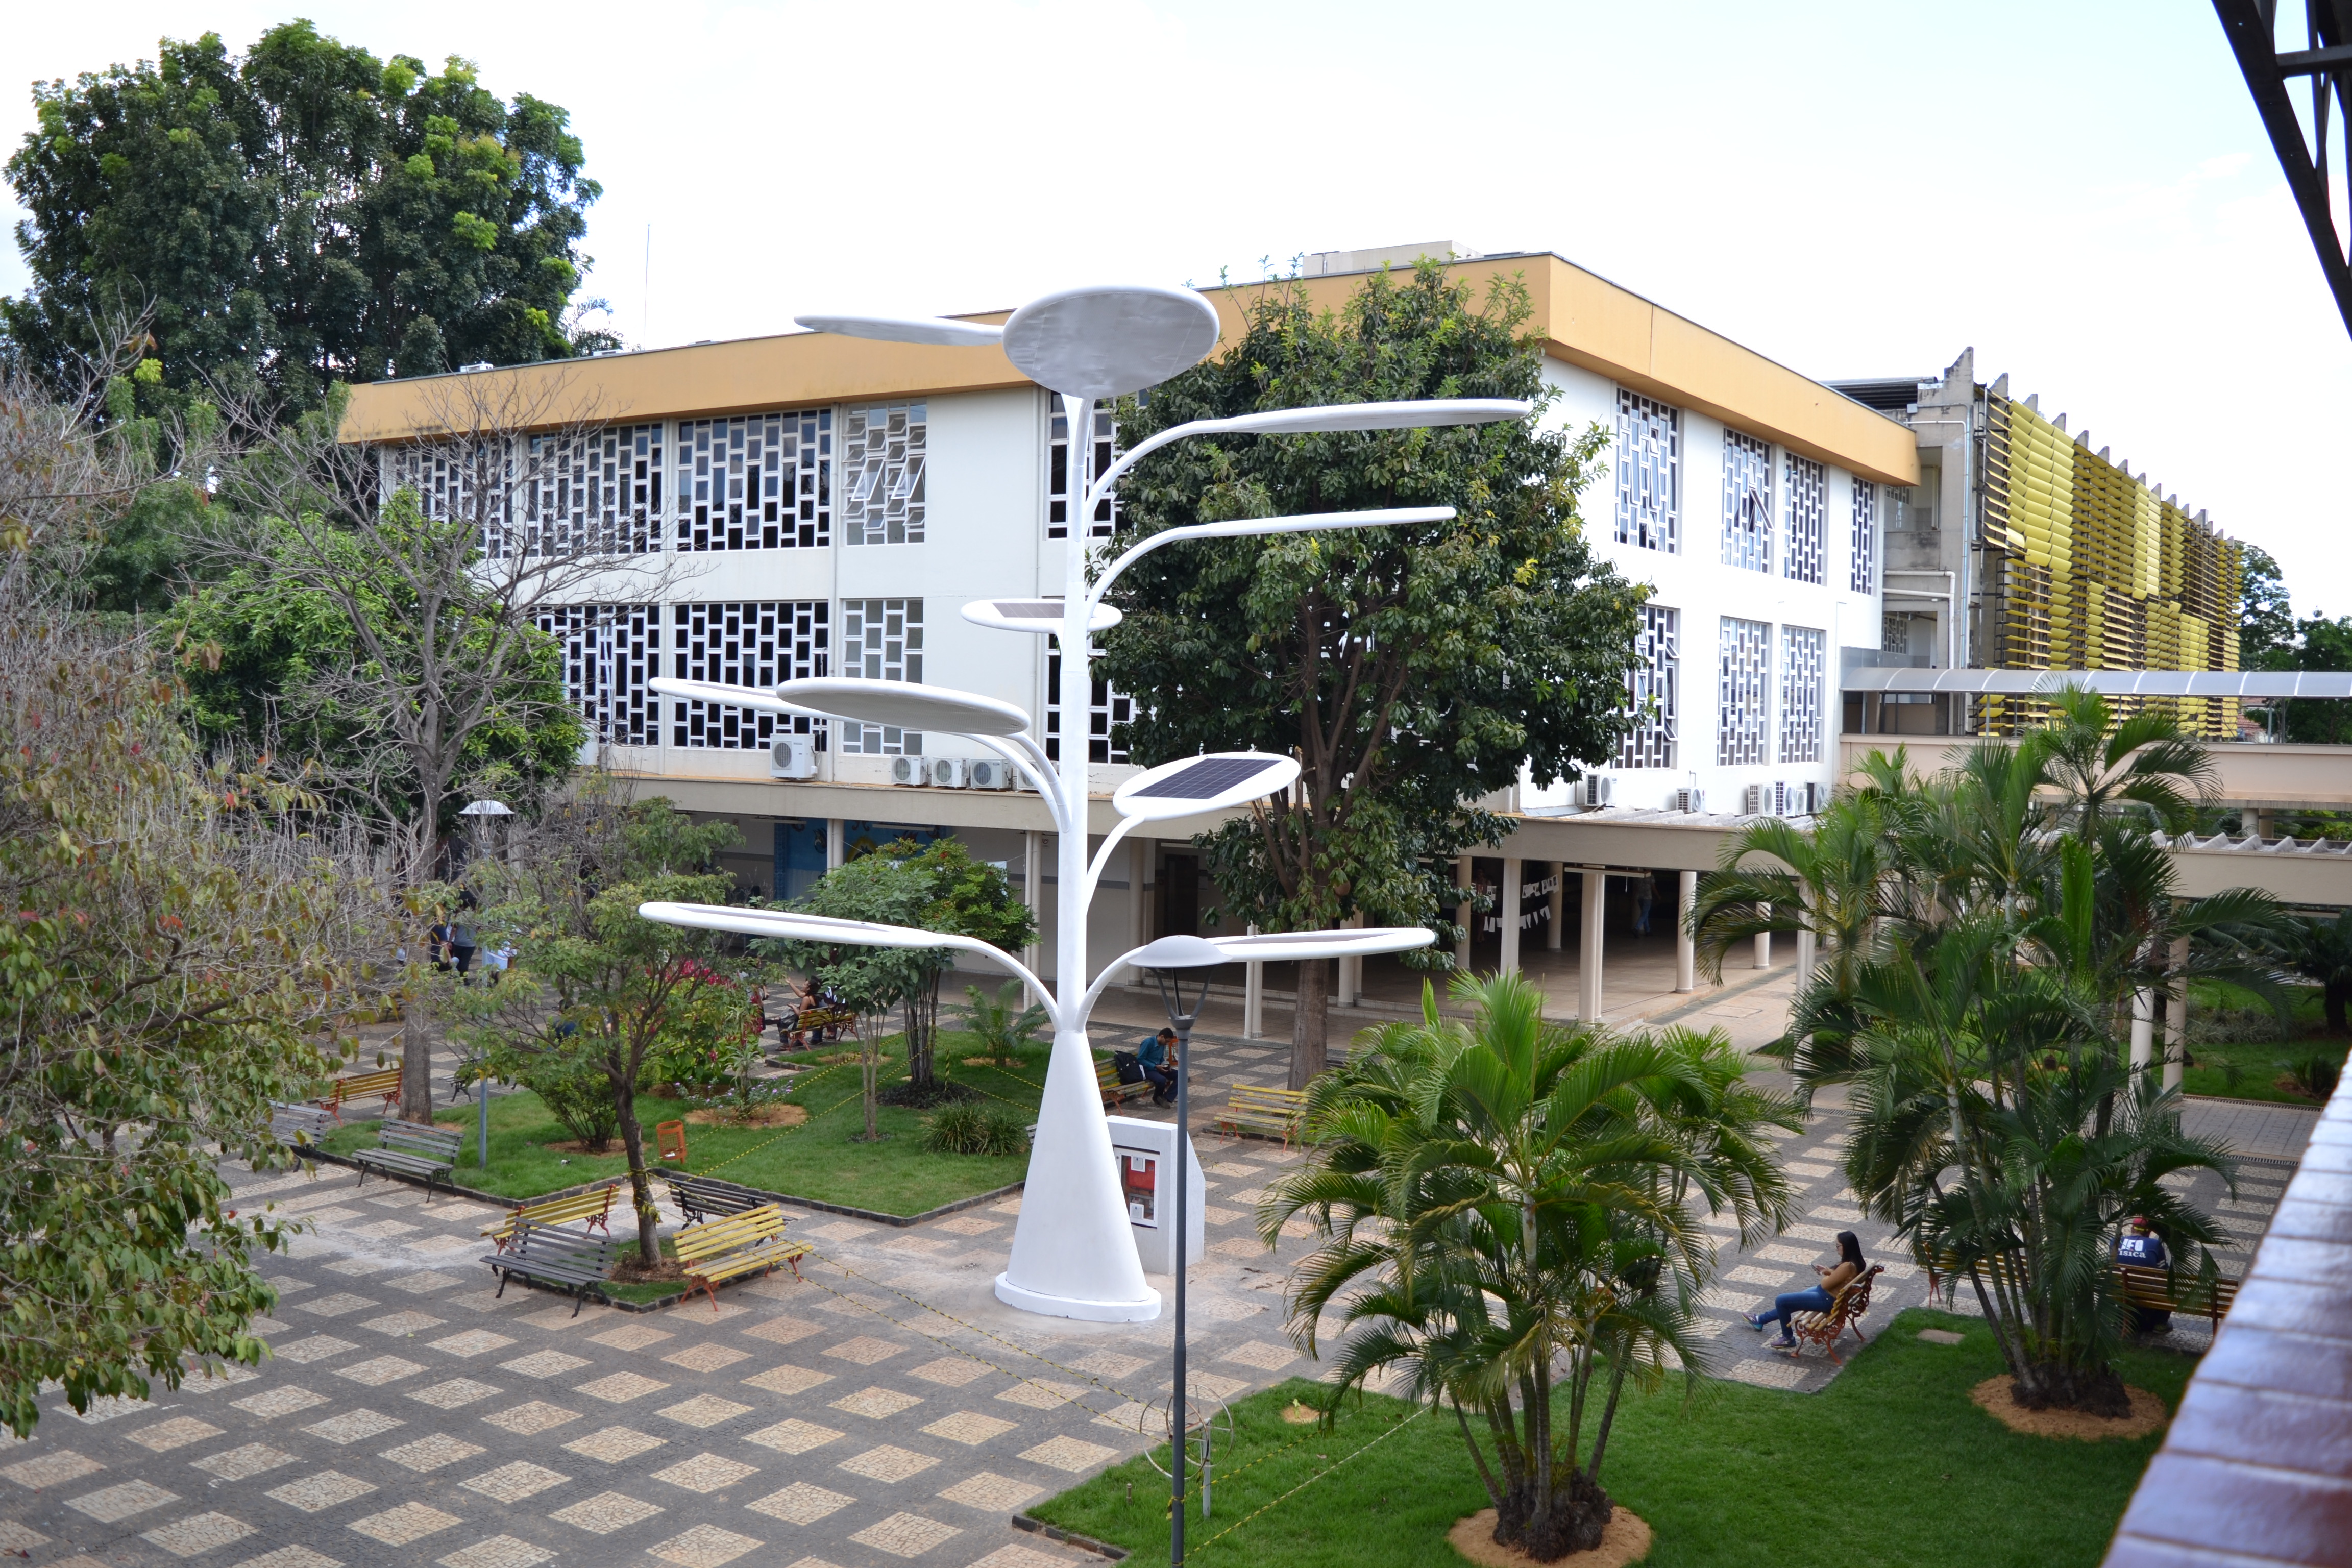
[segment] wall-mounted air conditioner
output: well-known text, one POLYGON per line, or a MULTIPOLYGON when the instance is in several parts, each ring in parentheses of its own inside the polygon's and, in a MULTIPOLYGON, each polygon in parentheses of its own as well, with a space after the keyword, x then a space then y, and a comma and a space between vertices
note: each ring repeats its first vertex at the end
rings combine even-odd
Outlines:
POLYGON ((992 757, 971 759, 967 772, 968 787, 982 790, 1003 790, 1013 787, 1016 782, 1016 771, 1012 764, 1001 759, 992 757))
POLYGON ((771 776, 781 779, 810 779, 816 775, 814 758, 814 736, 788 733, 777 736, 771 748, 771 776))
POLYGON ((936 787, 962 789, 968 786, 970 760, 962 757, 930 757, 924 759, 926 776, 929 783, 936 787))
POLYGON ((1770 786, 1763 784, 1748 784, 1741 788, 1741 811, 1743 815, 1752 816, 1764 814, 1769 806, 1770 786))
POLYGON ((890 781, 893 784, 918 785, 927 783, 927 759, 909 755, 890 758, 890 781))
POLYGON ((1683 787, 1673 792, 1672 809, 1681 812, 1693 813, 1704 813, 1706 809, 1705 789, 1694 787, 1683 787))
POLYGON ((1769 805, 1768 808, 1771 815, 1785 817, 1794 815, 1791 800, 1791 786, 1785 781, 1775 781, 1769 786, 1769 805))
POLYGON ((1608 806, 1613 803, 1613 777, 1596 774, 1589 774, 1577 782, 1577 801, 1582 805, 1588 807, 1608 806))
POLYGON ((1803 786, 1804 795, 1804 814, 1808 816, 1817 815, 1829 805, 1832 793, 1831 785, 1817 782, 1809 782, 1803 786))

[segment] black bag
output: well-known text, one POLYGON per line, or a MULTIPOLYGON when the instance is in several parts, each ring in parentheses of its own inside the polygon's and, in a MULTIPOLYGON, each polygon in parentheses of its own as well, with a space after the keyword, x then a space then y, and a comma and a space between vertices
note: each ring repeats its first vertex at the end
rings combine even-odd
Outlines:
POLYGON ((1146 1076, 1141 1067, 1139 1055, 1129 1051, 1114 1051, 1113 1063, 1118 1080, 1122 1084, 1131 1084, 1144 1081, 1146 1076))

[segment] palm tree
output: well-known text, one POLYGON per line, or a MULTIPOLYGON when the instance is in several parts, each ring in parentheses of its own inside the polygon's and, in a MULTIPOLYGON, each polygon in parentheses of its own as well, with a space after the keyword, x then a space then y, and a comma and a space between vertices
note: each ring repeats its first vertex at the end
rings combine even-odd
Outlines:
POLYGON ((2326 1029, 2338 1037, 2347 1032, 2347 1004, 2352 1004, 2352 909, 2340 910, 2332 921, 2309 917, 2295 921, 2278 946, 2289 969, 2321 984, 2326 1029))
POLYGON ((2183 830, 2217 795, 2218 769, 2199 741, 2182 731, 2173 712, 2147 708, 2116 721, 2103 694, 2069 685, 2048 699, 2049 716, 2039 733, 2045 750, 2050 779, 2066 795, 2066 818, 2078 831, 2090 832, 2113 815, 2129 813, 2173 833, 2183 830))
POLYGON ((1332 1401, 1384 1372, 1402 1373, 1412 1394, 1450 1405, 1498 1517, 1496 1537, 1547 1562, 1597 1544, 1612 1510, 1599 1473, 1623 1388, 1655 1386, 1674 1365, 1703 1366, 1707 1343, 1694 1332, 1696 1296, 1713 1258, 1688 1203, 1694 1194, 1750 1230, 1786 1219, 1789 1192, 1759 1134, 1763 1121, 1795 1124, 1788 1103, 1747 1089, 1721 1037, 1678 1033, 1628 1039, 1543 1019, 1540 993, 1515 975, 1454 981, 1454 994, 1473 1010, 1466 1024, 1443 1020, 1426 986, 1422 1022, 1385 1026, 1371 1047, 1310 1088, 1308 1119, 1317 1161, 1270 1190, 1258 1213, 1269 1242, 1293 1215, 1311 1213, 1323 1242, 1297 1270, 1289 1300, 1291 1335, 1313 1354, 1322 1311, 1339 1301, 1349 1333, 1339 1348, 1332 1401), (1564 1366, 1565 1421, 1556 1426, 1555 1366, 1564 1366))

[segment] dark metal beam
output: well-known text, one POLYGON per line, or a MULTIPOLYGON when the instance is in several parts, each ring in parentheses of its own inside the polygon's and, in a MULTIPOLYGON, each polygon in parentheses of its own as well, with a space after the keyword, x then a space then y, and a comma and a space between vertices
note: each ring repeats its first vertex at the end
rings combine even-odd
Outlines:
MULTIPOLYGON (((2352 266, 2332 217, 2326 174, 2331 89, 2341 104, 2347 70, 2334 57, 2352 58, 2326 0, 2305 0, 2315 16, 2326 15, 2330 26, 2312 27, 2314 48, 2282 56, 2276 48, 2273 22, 2276 0, 2213 0, 2214 5, 2306 227, 2347 331, 2352 331, 2352 266), (2315 75, 2315 146, 2307 142, 2286 90, 2290 78, 2315 75)), ((2345 117, 2337 115, 2340 137, 2345 117)))

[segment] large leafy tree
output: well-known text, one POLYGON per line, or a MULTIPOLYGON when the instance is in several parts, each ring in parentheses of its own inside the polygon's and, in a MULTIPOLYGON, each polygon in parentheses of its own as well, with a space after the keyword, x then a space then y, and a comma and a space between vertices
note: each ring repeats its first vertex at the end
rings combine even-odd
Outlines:
POLYGON ((238 57, 215 35, 160 44, 157 59, 34 85, 38 123, 6 163, 7 179, 30 215, 16 231, 34 287, 0 309, 14 351, 38 372, 68 380, 79 362, 105 357, 107 323, 142 320, 153 401, 220 395, 294 413, 319 406, 331 383, 439 372, 474 360, 509 364, 567 356, 612 340, 574 331, 566 315, 584 269, 585 208, 599 194, 562 108, 522 93, 504 101, 454 56, 436 73, 411 56, 382 60, 297 20, 272 28, 238 57))
MULTIPOLYGON (((1141 462, 1121 488, 1123 518, 1140 532, 1231 518, 1438 503, 1459 510, 1452 522, 1177 545, 1145 557, 1115 590, 1127 622, 1105 638, 1104 675, 1143 700, 1128 741, 1139 760, 1245 747, 1297 755, 1305 771, 1296 790, 1200 841, 1234 919, 1272 930, 1324 928, 1360 914, 1370 923, 1441 925, 1456 897, 1450 860, 1467 846, 1499 841, 1500 820, 1474 803, 1517 782, 1523 763, 1541 784, 1617 750, 1641 592, 1591 556, 1576 508, 1601 440, 1528 420, 1482 427, 1180 441, 1141 462)), ((1523 284, 1497 279, 1483 300, 1432 262, 1405 277, 1377 274, 1337 312, 1318 312, 1300 285, 1269 285, 1250 301, 1239 342, 1121 410, 1120 437, 1129 445, 1182 421, 1302 405, 1453 396, 1551 399, 1523 284)), ((1325 1067, 1327 970, 1301 964, 1289 1081, 1300 1087, 1325 1067)))
POLYGON ((2291 650, 2294 640, 2294 624, 2290 595, 2276 560, 2258 546, 2247 546, 2242 562, 2241 593, 2240 656, 2242 668, 2255 669, 2291 668, 2277 661, 2281 655, 2291 650))

